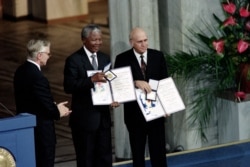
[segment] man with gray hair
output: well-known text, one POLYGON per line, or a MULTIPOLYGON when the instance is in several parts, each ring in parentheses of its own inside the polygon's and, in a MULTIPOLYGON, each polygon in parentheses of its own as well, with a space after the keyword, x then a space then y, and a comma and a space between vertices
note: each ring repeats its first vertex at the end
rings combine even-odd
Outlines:
POLYGON ((48 60, 51 56, 50 49, 50 43, 48 40, 40 39, 31 39, 27 45, 27 60, 21 65, 17 69, 14 76, 14 90, 16 106, 16 110, 17 114, 24 113, 24 112, 36 115, 36 121, 37 125, 34 130, 35 135, 36 167, 53 167, 54 165, 56 138, 54 123, 54 120, 59 120, 61 117, 68 116, 71 112, 67 106, 66 108, 67 101, 56 104, 51 93, 48 79, 42 74, 41 69, 42 66, 45 66, 48 60))
MULTIPOLYGON (((72 113, 70 116, 70 124, 76 155, 77 167, 112 167, 112 157, 111 134, 111 118, 109 108, 109 105, 101 105, 95 106, 92 101, 91 90, 94 86, 96 82, 106 82, 104 72, 97 72, 92 76, 88 76, 87 71, 97 70, 102 71, 110 62, 109 56, 99 51, 102 44, 102 34, 99 26, 92 24, 83 27, 81 35, 82 43, 82 47, 69 56, 66 60, 64 71, 64 89, 66 93, 72 94, 72 113)), ((120 104, 113 102, 110 106, 115 107, 120 104)))

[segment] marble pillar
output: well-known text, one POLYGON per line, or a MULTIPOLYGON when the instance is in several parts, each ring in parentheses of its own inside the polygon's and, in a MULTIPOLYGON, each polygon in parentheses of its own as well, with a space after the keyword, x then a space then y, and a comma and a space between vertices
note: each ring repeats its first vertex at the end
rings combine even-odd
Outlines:
MULTIPOLYGON (((195 50, 196 46, 191 45, 190 41, 186 36, 192 37, 189 30, 198 31, 207 31, 207 26, 203 23, 210 24, 214 24, 212 16, 213 12, 214 13, 219 16, 222 16, 222 12, 220 2, 219 0, 195 0, 191 2, 184 0, 159 0, 159 9, 160 41, 160 49, 166 53, 173 53, 178 50, 182 50, 186 51, 191 50, 195 50)), ((167 121, 167 141, 170 145, 171 149, 174 149, 177 145, 182 145, 186 151, 187 150, 208 146, 214 145, 218 144, 218 140, 217 119, 216 117, 211 118, 211 124, 207 127, 206 132, 208 138, 208 142, 203 142, 200 138, 197 133, 197 128, 188 126, 187 119, 191 112, 191 106, 186 106, 185 112, 180 112, 172 115, 167 121)), ((188 97, 184 100, 189 103, 192 99, 189 95, 195 85, 191 82, 186 85, 179 85, 176 83, 183 98, 188 97)))

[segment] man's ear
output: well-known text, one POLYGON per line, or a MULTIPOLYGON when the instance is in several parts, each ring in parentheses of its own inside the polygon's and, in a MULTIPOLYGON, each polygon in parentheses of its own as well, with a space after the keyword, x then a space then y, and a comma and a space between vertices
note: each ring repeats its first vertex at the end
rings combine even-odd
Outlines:
POLYGON ((86 39, 85 38, 81 38, 82 42, 85 43, 86 41, 86 39))
POLYGON ((36 56, 36 59, 39 60, 41 59, 42 55, 42 54, 38 52, 36 56))
POLYGON ((131 47, 133 47, 133 42, 131 38, 129 41, 131 47))

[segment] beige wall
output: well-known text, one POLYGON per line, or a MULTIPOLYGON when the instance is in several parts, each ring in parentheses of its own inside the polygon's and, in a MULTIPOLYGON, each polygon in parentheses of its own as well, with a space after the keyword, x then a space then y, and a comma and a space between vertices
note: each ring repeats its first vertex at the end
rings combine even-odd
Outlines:
MULTIPOLYGON (((75 17, 79 17, 86 16, 88 13, 88 1, 90 0, 1 0, 3 8, 3 14, 9 16, 16 18, 24 17, 30 15, 31 15, 36 19, 44 21, 48 21, 61 19, 65 19, 75 17)), ((0 17, 1 15, 1 5, 0 7, 0 17)))
POLYGON ((88 13, 88 0, 35 0, 37 1, 32 1, 32 13, 33 17, 42 20, 46 20, 46 21, 58 19, 80 16, 87 15, 88 13))
POLYGON ((28 0, 2 0, 3 10, 3 14, 10 16, 12 16, 16 18, 26 16, 28 15, 28 0))

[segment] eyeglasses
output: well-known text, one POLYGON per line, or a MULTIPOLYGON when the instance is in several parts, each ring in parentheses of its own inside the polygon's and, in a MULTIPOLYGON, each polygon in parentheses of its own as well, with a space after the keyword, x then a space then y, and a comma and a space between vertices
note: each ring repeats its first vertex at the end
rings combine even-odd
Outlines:
POLYGON ((50 57, 51 57, 51 53, 45 52, 38 52, 40 53, 44 53, 48 55, 50 57))

